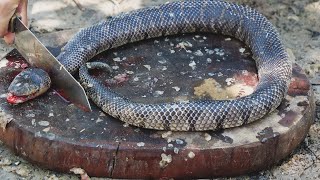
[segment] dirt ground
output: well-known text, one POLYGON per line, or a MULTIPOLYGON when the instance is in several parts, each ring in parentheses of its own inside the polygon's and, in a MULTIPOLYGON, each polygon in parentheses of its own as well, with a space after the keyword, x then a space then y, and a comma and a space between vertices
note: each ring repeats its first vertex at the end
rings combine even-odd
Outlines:
MULTIPOLYGON (((311 81, 315 94, 317 108, 316 113, 316 121, 311 127, 309 134, 301 145, 287 158, 277 165, 268 170, 263 171, 253 174, 235 178, 236 179, 319 179, 320 177, 320 72, 320 0, 301 0, 297 1, 291 0, 270 0, 266 1, 258 0, 241 0, 237 3, 242 3, 255 8, 267 17, 276 26, 293 61, 303 67, 311 81)), ((100 20, 124 11, 155 5, 166 2, 159 0, 73 0, 57 0, 53 1, 43 0, 29 0, 29 19, 30 29, 36 33, 45 33, 88 26, 100 20)), ((31 164, 16 156, 3 145, 0 144, 0 179, 79 179, 80 175, 66 174, 62 174, 40 168, 31 164)), ((0 59, 12 49, 0 40, 0 59)), ((99 178, 90 178, 93 179, 101 179, 99 178)))

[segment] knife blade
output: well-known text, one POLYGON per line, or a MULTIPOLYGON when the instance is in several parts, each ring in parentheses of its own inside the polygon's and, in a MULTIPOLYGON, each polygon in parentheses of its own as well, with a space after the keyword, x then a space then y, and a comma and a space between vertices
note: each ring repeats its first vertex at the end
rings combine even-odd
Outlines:
POLYGON ((14 15, 11 20, 9 27, 9 31, 15 33, 15 39, 13 45, 26 60, 31 66, 41 68, 47 72, 50 76, 53 85, 57 88, 58 92, 62 92, 64 97, 81 109, 85 111, 92 111, 86 94, 83 88, 80 84, 50 52, 22 22, 18 16, 14 15))

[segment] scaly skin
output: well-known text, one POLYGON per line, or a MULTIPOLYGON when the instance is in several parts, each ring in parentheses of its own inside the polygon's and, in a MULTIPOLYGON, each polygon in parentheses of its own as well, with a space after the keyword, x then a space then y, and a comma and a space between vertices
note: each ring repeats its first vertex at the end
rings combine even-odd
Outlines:
POLYGON ((203 131, 240 126, 258 120, 278 107, 287 92, 291 76, 291 64, 282 44, 278 34, 270 22, 263 16, 251 8, 216 0, 195 0, 169 3, 156 7, 147 8, 123 14, 82 30, 65 46, 58 58, 70 73, 74 73, 79 69, 80 79, 90 98, 106 113, 125 122, 136 126, 153 129, 179 131, 203 131), (155 104, 146 104, 136 103, 119 95, 103 85, 88 74, 88 68, 82 65, 100 52, 129 43, 155 37, 193 32, 206 32, 219 33, 232 36, 244 42, 251 50, 258 69, 259 82, 255 91, 251 95, 233 100, 205 101, 178 102, 155 104))

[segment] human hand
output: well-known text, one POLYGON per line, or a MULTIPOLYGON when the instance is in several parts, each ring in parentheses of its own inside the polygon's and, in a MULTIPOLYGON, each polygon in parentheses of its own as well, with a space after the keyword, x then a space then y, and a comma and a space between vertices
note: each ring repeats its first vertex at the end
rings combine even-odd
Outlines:
POLYGON ((11 17, 16 13, 20 14, 21 17, 24 24, 27 25, 27 6, 28 0, 0 0, 0 36, 2 39, 2 36, 7 44, 12 44, 14 40, 14 33, 12 33, 8 31, 8 27, 11 17))

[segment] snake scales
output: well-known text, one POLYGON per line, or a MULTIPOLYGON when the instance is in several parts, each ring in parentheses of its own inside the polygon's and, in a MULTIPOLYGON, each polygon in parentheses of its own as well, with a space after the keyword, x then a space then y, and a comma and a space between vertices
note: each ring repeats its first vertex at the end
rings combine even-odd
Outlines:
POLYGON ((234 127, 243 125, 259 119, 275 109, 281 102, 287 92, 291 76, 291 64, 285 51, 278 34, 270 22, 263 16, 251 8, 217 0, 194 0, 169 3, 156 7, 147 8, 119 15, 95 25, 81 30, 64 48, 58 59, 66 66, 67 70, 74 73, 80 68, 80 80, 88 95, 98 107, 110 115, 132 125, 152 129, 180 131, 200 131, 234 127), (129 43, 155 37, 193 32, 206 32, 219 33, 232 36, 242 41, 250 47, 258 70, 259 83, 253 94, 235 100, 213 100, 151 104, 135 103, 110 90, 88 74, 88 67, 82 65, 87 61, 100 52, 129 43))

